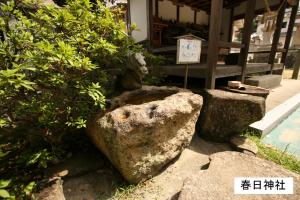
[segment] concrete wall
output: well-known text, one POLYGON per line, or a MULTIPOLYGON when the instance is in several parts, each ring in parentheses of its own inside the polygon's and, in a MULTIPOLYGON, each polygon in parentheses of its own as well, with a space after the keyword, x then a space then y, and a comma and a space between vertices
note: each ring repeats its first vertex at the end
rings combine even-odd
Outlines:
POLYGON ((205 11, 198 11, 197 14, 197 24, 204 25, 208 25, 209 21, 209 17, 205 11))
POLYGON ((135 23, 139 29, 132 32, 132 37, 136 40, 134 41, 139 42, 147 39, 148 37, 148 7, 147 5, 148 1, 146 0, 130 0, 130 8, 131 22, 132 24, 135 23))
POLYGON ((191 8, 187 6, 182 6, 184 7, 180 7, 180 16, 179 21, 183 23, 194 23, 194 12, 191 8))
POLYGON ((165 20, 176 20, 176 15, 177 17, 176 12, 177 8, 176 7, 171 1, 165 0, 163 1, 158 1, 158 6, 159 10, 158 8, 159 17, 165 20))

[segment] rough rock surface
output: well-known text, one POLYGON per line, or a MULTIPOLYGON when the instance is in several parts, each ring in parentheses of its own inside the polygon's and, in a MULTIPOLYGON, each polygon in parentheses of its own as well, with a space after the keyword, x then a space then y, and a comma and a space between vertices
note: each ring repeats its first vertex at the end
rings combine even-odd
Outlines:
POLYGON ((267 200, 271 199, 280 200, 296 200, 300 199, 300 175, 296 174, 285 169, 284 168, 273 163, 259 158, 241 153, 228 151, 226 152, 218 153, 214 154, 210 157, 211 161, 208 169, 200 172, 189 178, 185 182, 179 197, 179 200, 210 200, 214 199, 231 200, 267 200), (234 195, 234 177, 294 177, 294 195, 234 195))
POLYGON ((105 154, 128 181, 132 183, 137 183, 143 180, 150 178, 160 172, 160 170, 182 152, 183 149, 189 145, 195 130, 195 125, 201 109, 202 103, 202 97, 189 91, 176 88, 162 87, 152 87, 148 86, 132 92, 127 92, 112 101, 112 110, 103 114, 99 114, 88 126, 88 134, 96 146, 105 154))
MULTIPOLYGON (((65 198, 66 200, 103 199, 110 199, 116 192, 119 187, 124 187, 125 181, 115 168, 111 165, 108 159, 102 154, 87 139, 87 143, 83 146, 80 146, 79 152, 75 152, 72 156, 57 164, 48 168, 45 172, 45 177, 48 177, 38 185, 43 188, 42 191, 37 194, 38 199, 55 200, 60 200, 65 198), (54 184, 53 180, 60 180, 60 186, 59 182, 54 184), (48 179, 50 183, 45 184, 48 179), (57 195, 59 195, 59 199, 57 195)), ((84 140, 89 138, 79 138, 84 140)))
POLYGON ((49 184, 49 186, 44 188, 43 190, 36 194, 34 199, 39 200, 65 200, 65 197, 63 192, 62 181, 60 178, 54 178, 49 184))
POLYGON ((248 138, 244 136, 233 136, 235 137, 231 138, 230 142, 235 149, 244 153, 255 155, 257 154, 258 150, 258 148, 256 144, 248 138))
POLYGON ((66 162, 59 165, 52 169, 51 172, 56 174, 57 171, 61 171, 62 169, 66 169, 70 172, 67 176, 63 177, 64 182, 63 187, 66 200, 101 199, 109 199, 116 192, 117 188, 124 184, 124 180, 114 167, 110 164, 109 160, 95 148, 90 147, 89 151, 76 155, 70 159, 66 162))
POLYGON ((218 152, 232 150, 228 144, 217 143, 205 141, 201 138, 195 135, 189 147, 184 150, 176 161, 167 166, 167 167, 163 172, 151 179, 146 181, 142 184, 137 187, 133 192, 127 194, 125 198, 118 198, 116 197, 112 199, 125 200, 131 199, 138 200, 173 200, 177 199, 179 194, 181 190, 185 179, 194 175, 198 173, 202 169, 206 169, 207 165, 209 162, 209 155, 218 152))
POLYGON ((227 141, 234 135, 241 132, 249 126, 252 123, 260 120, 264 116, 265 112, 265 99, 261 97, 250 95, 234 93, 220 90, 207 90, 203 93, 204 103, 200 117, 197 123, 197 130, 200 136, 210 140, 219 141, 227 141))

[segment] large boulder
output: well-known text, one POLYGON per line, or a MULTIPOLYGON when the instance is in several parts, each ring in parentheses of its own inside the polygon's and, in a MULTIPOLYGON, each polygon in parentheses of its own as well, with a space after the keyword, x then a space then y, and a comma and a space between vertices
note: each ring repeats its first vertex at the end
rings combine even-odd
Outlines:
POLYGON ((271 199, 282 200, 300 200, 300 175, 292 172, 278 165, 266 160, 260 159, 260 158, 242 153, 226 151, 224 152, 213 154, 210 158, 211 162, 207 170, 201 171, 186 179, 183 187, 180 193, 179 200, 213 200, 217 199, 228 200, 267 200, 271 199), (259 178, 267 177, 282 178, 293 177, 294 181, 294 195, 240 195, 234 194, 234 177, 261 177, 259 178))
POLYGON ((180 154, 184 148, 188 146, 195 131, 195 125, 199 115, 202 104, 202 97, 189 91, 173 87, 157 87, 145 86, 141 89, 127 92, 116 98, 111 101, 111 109, 105 113, 101 113, 88 123, 87 131, 94 144, 104 153, 128 181, 132 183, 137 183, 146 179, 150 178, 160 172, 162 168, 180 154))
POLYGON ((203 92, 204 103, 202 111, 199 119, 197 123, 197 130, 200 136, 210 140, 221 142, 227 141, 234 135, 241 132, 254 122, 258 121, 264 117, 265 111, 265 98, 251 95, 234 93, 220 90, 207 90, 203 92))

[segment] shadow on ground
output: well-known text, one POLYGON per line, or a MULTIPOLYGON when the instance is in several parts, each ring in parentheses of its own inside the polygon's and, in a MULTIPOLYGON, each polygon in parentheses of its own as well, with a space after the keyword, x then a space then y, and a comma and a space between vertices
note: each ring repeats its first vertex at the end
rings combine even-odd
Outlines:
POLYGON ((195 134, 189 147, 187 148, 189 149, 200 154, 206 155, 210 155, 219 152, 231 150, 231 149, 227 143, 220 143, 210 142, 205 140, 201 138, 195 134))
POLYGON ((50 168, 44 173, 48 177, 60 177, 63 181, 63 191, 64 195, 67 200, 102 199, 108 199, 114 195, 118 188, 122 186, 127 184, 127 183, 106 157, 97 149, 94 146, 85 135, 78 138, 82 144, 73 151, 73 156, 65 161, 50 168))

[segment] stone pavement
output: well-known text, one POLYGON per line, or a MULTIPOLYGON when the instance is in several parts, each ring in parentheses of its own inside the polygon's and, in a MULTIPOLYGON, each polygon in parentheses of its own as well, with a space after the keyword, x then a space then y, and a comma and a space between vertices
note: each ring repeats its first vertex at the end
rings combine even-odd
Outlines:
POLYGON ((274 88, 276 89, 271 89, 270 94, 267 99, 266 102, 266 108, 267 112, 279 105, 290 98, 298 93, 300 93, 300 80, 283 79, 280 87, 274 88))

